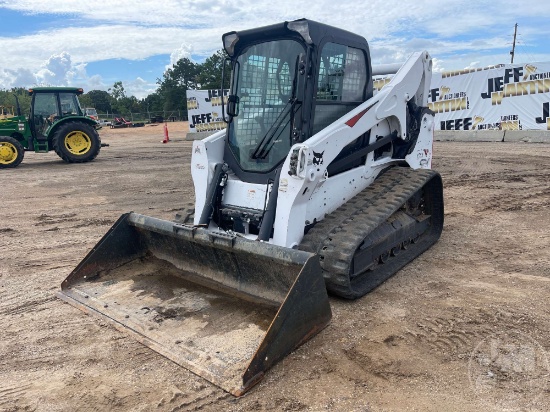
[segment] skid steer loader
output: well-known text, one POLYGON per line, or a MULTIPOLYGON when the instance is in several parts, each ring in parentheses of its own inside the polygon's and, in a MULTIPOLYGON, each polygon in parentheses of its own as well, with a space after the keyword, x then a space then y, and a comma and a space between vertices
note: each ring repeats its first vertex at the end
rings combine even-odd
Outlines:
POLYGON ((434 114, 426 107, 432 67, 428 52, 414 53, 397 72, 391 81, 374 96, 372 75, 383 73, 371 67, 368 44, 363 37, 309 20, 302 19, 223 35, 223 44, 232 70, 230 92, 222 113, 228 128, 193 144, 191 169, 195 190, 195 203, 172 222, 132 213, 124 214, 63 283, 59 296, 86 311, 102 316, 155 350, 233 394, 240 395, 257 383, 268 368, 323 329, 330 322, 331 312, 327 292, 349 299, 360 298, 438 241, 443 226, 443 198, 441 177, 431 169, 434 114))

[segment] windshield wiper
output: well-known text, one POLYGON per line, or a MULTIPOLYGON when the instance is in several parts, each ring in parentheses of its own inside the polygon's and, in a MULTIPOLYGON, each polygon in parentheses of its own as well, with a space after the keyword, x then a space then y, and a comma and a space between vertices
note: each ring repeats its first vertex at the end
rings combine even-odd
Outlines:
POLYGON ((286 127, 293 118, 296 111, 294 110, 298 103, 302 103, 297 101, 296 93, 298 77, 298 69, 300 62, 300 56, 298 54, 295 65, 291 96, 279 114, 262 139, 257 145, 251 155, 251 159, 265 159, 275 143, 286 127), (288 114, 288 118, 282 128, 283 122, 288 114))
POLYGON ((282 133, 285 129, 287 125, 293 117, 293 110, 297 103, 297 98, 292 98, 287 103, 275 121, 268 130, 263 138, 255 148, 251 156, 252 159, 265 159, 273 146, 282 133), (283 122, 287 117, 287 119, 283 127, 283 122))

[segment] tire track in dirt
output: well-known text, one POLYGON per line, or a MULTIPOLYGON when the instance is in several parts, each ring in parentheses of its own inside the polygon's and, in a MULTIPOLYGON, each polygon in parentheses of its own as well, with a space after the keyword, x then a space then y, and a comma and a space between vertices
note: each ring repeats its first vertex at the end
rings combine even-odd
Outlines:
POLYGON ((536 334, 539 327, 545 323, 542 319, 537 319, 527 313, 516 309, 508 313, 497 310, 493 312, 488 309, 480 309, 475 311, 466 311, 462 314, 449 313, 449 317, 431 317, 416 321, 416 327, 406 327, 404 333, 392 335, 385 339, 384 343, 391 345, 401 340, 408 345, 447 357, 462 359, 467 358, 478 343, 495 331, 494 325, 498 324, 498 330, 524 330, 531 333, 536 334))
POLYGON ((140 364, 151 362, 158 360, 161 356, 156 352, 149 348, 142 345, 134 348, 130 348, 127 353, 130 358, 140 364))
POLYGON ((61 214, 57 215, 53 214, 42 214, 34 218, 38 221, 34 226, 41 226, 54 225, 63 223, 68 222, 77 222, 81 220, 76 213, 71 213, 67 214, 61 214))
POLYGON ((8 315, 13 314, 25 313, 25 307, 29 307, 29 311, 36 310, 36 306, 45 305, 56 300, 54 293, 50 290, 42 290, 35 284, 33 288, 29 288, 25 281, 26 279, 19 277, 10 278, 6 275, 6 281, 0 290, 0 314, 8 315))
MULTIPOLYGON (((548 218, 543 204, 548 198, 550 146, 435 143, 434 167, 444 178, 448 225, 436 247, 406 268, 407 276, 399 275, 371 295, 351 304, 332 303, 337 315, 327 329, 267 373, 266 379, 243 398, 236 399, 104 323, 52 298, 59 285, 122 212, 131 210, 170 220, 193 196, 189 163, 192 144, 160 146, 154 128, 141 138, 136 130, 111 130, 111 146, 90 164, 70 168, 49 160, 43 163, 31 153, 21 171, 23 179, 6 184, 6 193, 24 192, 27 198, 6 197, 7 216, 0 232, 3 265, 0 269, 0 323, 4 333, 0 342, 0 410, 79 411, 133 410, 142 411, 363 410, 400 410, 406 405, 413 410, 485 411, 495 405, 484 400, 476 401, 468 382, 466 371, 471 350, 494 330, 518 329, 527 332, 549 351, 548 285, 533 277, 548 268, 548 218), (502 210, 520 204, 524 210, 502 210), (436 279, 432 286, 416 282, 436 279), (345 404, 338 400, 347 395, 352 400, 345 404), (525 201, 522 194, 533 197, 525 201)), ((542 395, 539 411, 548 410, 549 391, 542 395)), ((496 386, 496 394, 506 396, 496 386)))
MULTIPOLYGON (((425 347, 428 351, 438 353, 444 355, 462 355, 470 352, 483 332, 465 322, 459 318, 449 319, 441 317, 435 318, 427 318, 417 322, 416 327, 406 329, 405 333, 397 336, 398 339, 403 339, 408 345, 415 346, 419 345, 425 347)), ((386 342, 385 343, 391 343, 394 341, 386 342)))
POLYGON ((162 408, 170 412, 194 411, 198 411, 224 400, 232 398, 232 395, 208 385, 200 384, 190 394, 187 387, 184 392, 177 389, 169 399, 163 398, 160 401, 157 405, 158 408, 162 408))
MULTIPOLYGON (((18 305, 4 309, 0 309, 0 315, 5 315, 10 316, 17 315, 49 309, 48 307, 41 307, 41 306, 57 300, 57 299, 54 295, 28 301, 18 305)), ((15 300, 19 300, 20 296, 14 296, 13 299, 15 300)))
POLYGON ((531 187, 526 190, 522 189, 521 191, 511 191, 505 194, 499 194, 488 197, 490 198, 480 210, 482 212, 489 211, 493 212, 499 210, 507 212, 508 211, 532 211, 547 210, 550 205, 550 189, 546 184, 542 187, 531 187))
MULTIPOLYGON (((28 389, 33 385, 30 384, 24 384, 26 385, 7 387, 0 387, 0 410, 12 411, 11 410, 15 411, 19 410, 19 407, 15 405, 19 402, 19 397, 25 394, 28 389)), ((25 410, 30 410, 29 408, 25 410)))

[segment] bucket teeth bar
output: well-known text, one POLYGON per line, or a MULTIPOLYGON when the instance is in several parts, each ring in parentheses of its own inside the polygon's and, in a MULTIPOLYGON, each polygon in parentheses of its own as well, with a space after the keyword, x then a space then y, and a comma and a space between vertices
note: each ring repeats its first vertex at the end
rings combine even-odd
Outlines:
POLYGON ((331 311, 318 257, 311 253, 284 248, 223 233, 215 233, 202 228, 178 224, 129 212, 122 216, 61 285, 60 298, 83 310, 107 320, 116 327, 131 334, 142 343, 236 396, 240 396, 261 379, 267 369, 324 328, 331 320, 331 311))

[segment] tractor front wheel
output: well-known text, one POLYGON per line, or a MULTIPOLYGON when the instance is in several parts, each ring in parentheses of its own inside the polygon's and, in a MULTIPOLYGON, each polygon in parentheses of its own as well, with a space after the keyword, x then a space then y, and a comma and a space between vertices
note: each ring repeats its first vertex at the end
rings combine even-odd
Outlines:
POLYGON ((61 159, 68 163, 81 163, 90 161, 96 158, 101 148, 101 142, 97 131, 91 126, 85 123, 72 121, 61 125, 56 131, 52 140, 54 150, 61 159))
POLYGON ((24 155, 24 149, 20 142, 13 138, 8 136, 0 136, 0 168, 13 168, 17 166, 22 162, 24 155))

